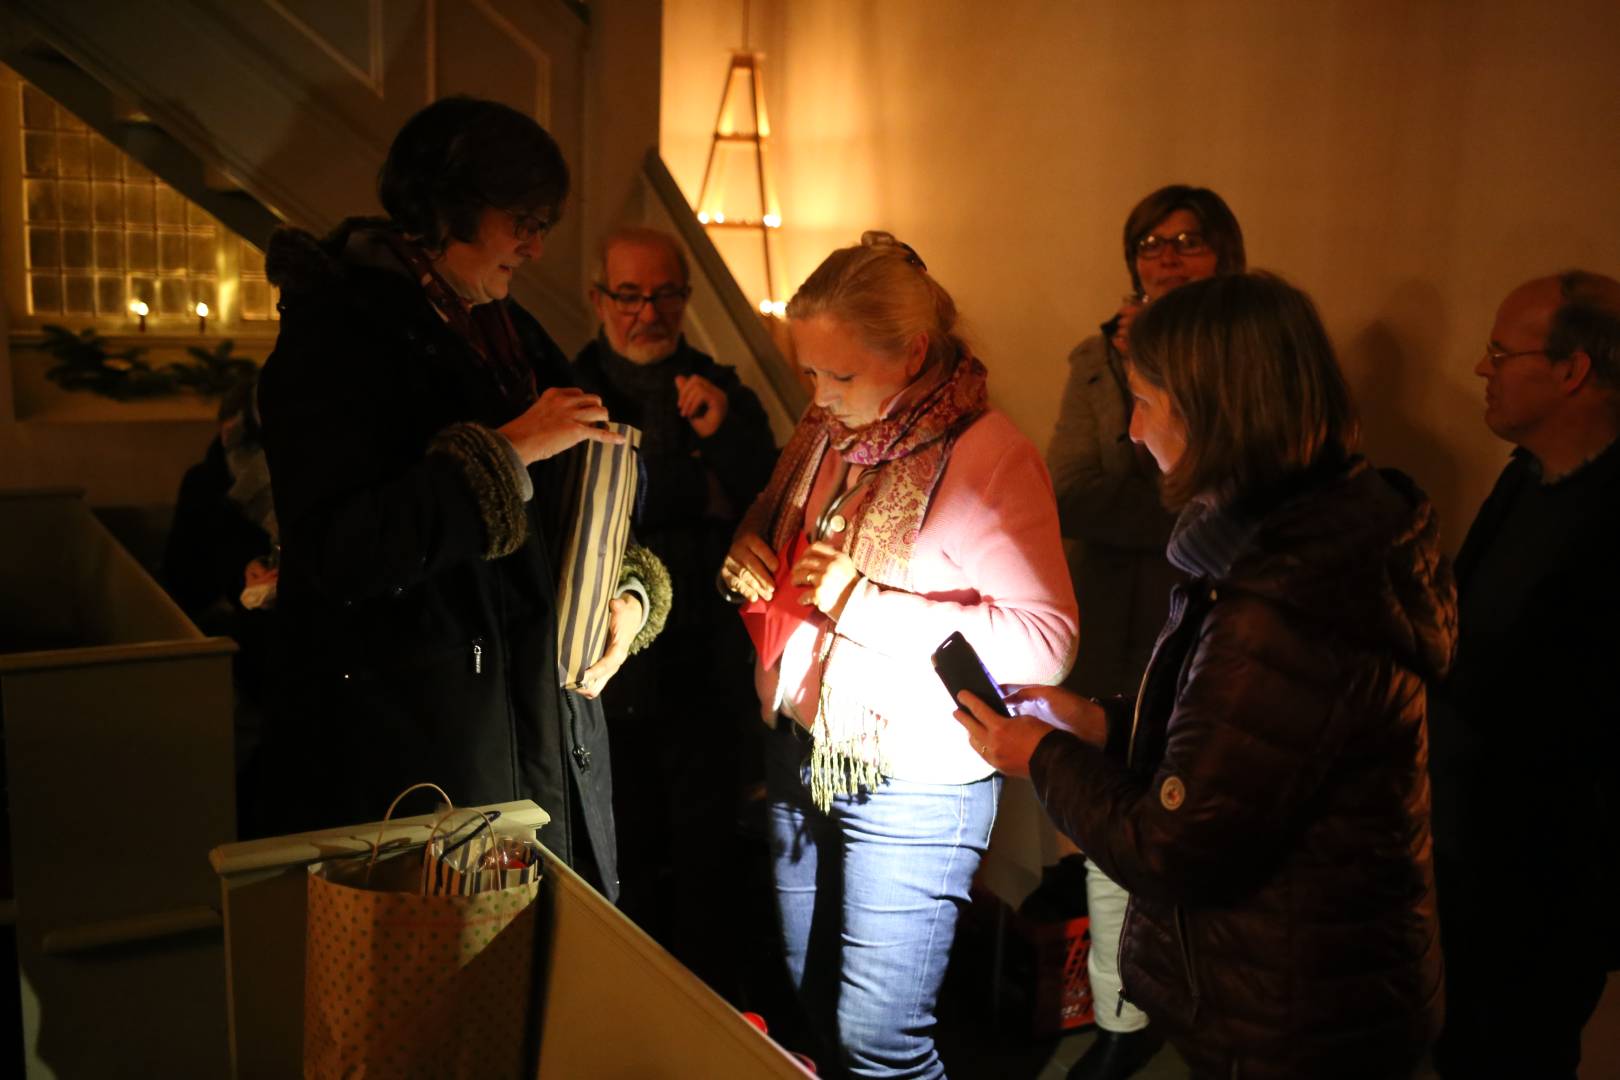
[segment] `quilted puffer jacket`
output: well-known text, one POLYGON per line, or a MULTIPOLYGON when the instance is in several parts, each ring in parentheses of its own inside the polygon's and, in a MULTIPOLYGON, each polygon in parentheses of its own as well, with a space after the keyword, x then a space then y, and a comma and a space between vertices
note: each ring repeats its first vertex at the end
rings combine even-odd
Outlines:
POLYGON ((1436 513, 1408 478, 1355 460, 1303 476, 1242 514, 1229 510, 1183 513, 1168 553, 1192 578, 1172 594, 1171 612, 1135 703, 1116 702, 1110 746, 1099 751, 1060 731, 1043 738, 1030 763, 1036 790, 1056 824, 1132 895, 1119 952, 1125 995, 1159 1023, 1199 1077, 1408 1077, 1438 1030, 1443 1008, 1442 963, 1435 911, 1426 768, 1425 680, 1446 670, 1456 635, 1455 587, 1436 544, 1436 513))

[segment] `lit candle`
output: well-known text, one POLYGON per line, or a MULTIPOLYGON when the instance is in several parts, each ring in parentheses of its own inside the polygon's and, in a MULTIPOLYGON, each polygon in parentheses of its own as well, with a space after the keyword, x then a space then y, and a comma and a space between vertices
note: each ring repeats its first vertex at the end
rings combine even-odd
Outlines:
POLYGON ((136 299, 131 301, 129 307, 131 312, 135 314, 139 320, 139 332, 145 333, 146 329, 146 319, 149 312, 149 306, 142 300, 136 299))
POLYGON ((206 333, 206 325, 209 312, 209 307, 206 302, 198 301, 195 306, 195 311, 199 320, 199 333, 206 333))

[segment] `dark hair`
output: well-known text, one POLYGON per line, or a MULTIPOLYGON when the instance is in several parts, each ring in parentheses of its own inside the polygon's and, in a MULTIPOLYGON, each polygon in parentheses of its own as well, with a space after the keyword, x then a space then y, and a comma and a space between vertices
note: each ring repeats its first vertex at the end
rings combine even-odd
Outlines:
POLYGON ((1136 245, 1160 222, 1178 210, 1188 210, 1197 217, 1205 237, 1217 254, 1217 275, 1242 273, 1247 267, 1242 231, 1233 213, 1221 197, 1210 189, 1177 184, 1158 189, 1141 200, 1128 215, 1124 228, 1124 257, 1135 291, 1141 293, 1141 283, 1136 267, 1136 245))
POLYGON ((957 308, 951 297, 931 275, 914 249, 887 232, 871 230, 862 233, 860 244, 835 250, 812 272, 790 300, 785 314, 791 321, 826 314, 847 324, 869 348, 891 357, 902 355, 918 333, 927 335, 926 368, 952 365, 966 347, 959 333, 957 308))
POLYGON ((1549 359, 1564 360, 1577 351, 1584 351, 1590 359, 1594 376, 1599 383, 1611 389, 1620 389, 1620 281, 1582 270, 1570 270, 1558 276, 1562 302, 1553 314, 1545 348, 1549 359))
POLYGON ((569 189, 569 170, 555 141, 532 117, 501 103, 463 96, 442 98, 415 113, 396 134, 378 178, 378 199, 393 222, 408 233, 422 237, 427 247, 439 249, 452 238, 465 242, 475 241, 485 206, 541 217, 551 224, 560 213, 569 189))
POLYGON ((1145 308, 1130 326, 1130 364, 1137 377, 1165 392, 1186 432, 1186 451, 1163 479, 1165 502, 1174 508, 1207 493, 1223 503, 1265 491, 1289 476, 1326 461, 1344 459, 1354 452, 1360 438, 1352 400, 1320 318, 1309 296, 1268 272, 1206 278, 1180 287, 1145 308))

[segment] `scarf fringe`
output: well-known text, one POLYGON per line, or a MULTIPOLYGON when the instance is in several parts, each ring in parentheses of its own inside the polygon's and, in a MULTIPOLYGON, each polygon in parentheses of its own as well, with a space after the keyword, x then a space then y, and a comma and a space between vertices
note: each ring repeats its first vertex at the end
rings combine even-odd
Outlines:
POLYGON ((856 701, 833 696, 824 680, 822 685, 817 716, 812 729, 813 744, 810 761, 810 793, 817 808, 824 813, 828 813, 836 795, 857 796, 862 789, 874 791, 883 783, 888 770, 881 743, 881 733, 886 721, 882 716, 856 701), (841 734, 834 738, 834 729, 841 734))

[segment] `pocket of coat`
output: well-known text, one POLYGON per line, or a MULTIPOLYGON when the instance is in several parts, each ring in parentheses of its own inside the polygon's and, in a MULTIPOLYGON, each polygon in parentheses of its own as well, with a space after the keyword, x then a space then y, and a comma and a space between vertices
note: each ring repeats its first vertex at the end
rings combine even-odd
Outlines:
POLYGON ((469 678, 490 676, 496 669, 496 659, 487 637, 477 636, 449 643, 439 643, 392 652, 385 658, 355 656, 353 665, 339 668, 337 678, 340 686, 357 687, 384 684, 418 685, 436 679, 455 681, 452 677, 459 674, 469 678))

